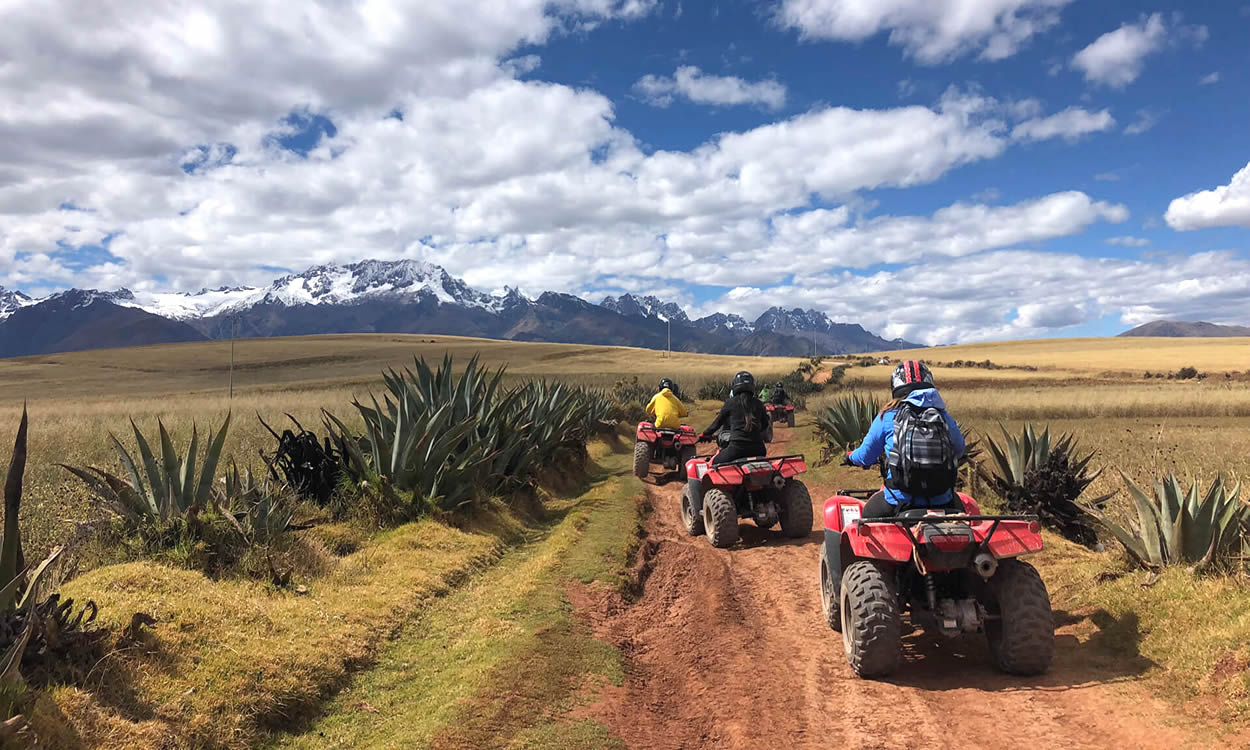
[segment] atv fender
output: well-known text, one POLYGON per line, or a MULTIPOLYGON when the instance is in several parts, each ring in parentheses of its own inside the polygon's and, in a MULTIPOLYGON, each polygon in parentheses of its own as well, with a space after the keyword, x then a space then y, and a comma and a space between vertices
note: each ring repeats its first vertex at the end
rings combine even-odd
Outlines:
POLYGON ((843 536, 841 532, 825 528, 824 533, 824 541, 828 573, 834 592, 841 592, 841 585, 843 566, 841 557, 843 536))
POLYGON ((694 518, 701 518, 703 510, 703 500, 705 489, 703 481, 697 478, 688 478, 688 484, 692 501, 694 518))

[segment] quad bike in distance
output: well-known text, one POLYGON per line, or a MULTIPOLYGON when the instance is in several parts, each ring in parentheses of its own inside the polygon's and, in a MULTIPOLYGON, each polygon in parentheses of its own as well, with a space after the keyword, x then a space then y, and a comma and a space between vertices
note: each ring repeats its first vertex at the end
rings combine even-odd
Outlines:
POLYGON ((661 464, 666 472, 678 472, 691 459, 695 457, 698 435, 691 426, 683 425, 677 430, 656 428, 651 422, 640 422, 637 427, 634 455, 634 473, 639 479, 643 479, 649 475, 651 463, 661 464))
POLYGON ((1036 516, 982 515, 974 499, 960 493, 965 512, 960 514, 915 508, 889 518, 861 519, 864 502, 875 490, 841 490, 824 503, 824 540, 820 556, 820 592, 827 625, 841 633, 847 661, 860 678, 885 677, 897 668, 901 656, 902 618, 906 612, 911 624, 950 637, 983 632, 997 668, 1012 675, 1037 675, 1049 669, 1054 647, 1053 617, 1047 589, 1035 568, 1018 558, 1042 550, 1041 528, 1036 516))
POLYGON ((780 523, 782 531, 789 538, 804 538, 812 532, 813 512, 810 495, 804 483, 797 479, 807 468, 802 454, 770 457, 748 458, 713 466, 711 457, 698 457, 686 462, 687 483, 681 494, 681 512, 684 526, 691 537, 704 533, 714 547, 729 547, 739 539, 739 518, 751 518, 760 529, 769 529, 780 523))
POLYGON ((792 429, 795 425, 795 406, 792 404, 786 404, 782 405, 770 403, 766 403, 765 408, 772 424, 783 422, 792 429))

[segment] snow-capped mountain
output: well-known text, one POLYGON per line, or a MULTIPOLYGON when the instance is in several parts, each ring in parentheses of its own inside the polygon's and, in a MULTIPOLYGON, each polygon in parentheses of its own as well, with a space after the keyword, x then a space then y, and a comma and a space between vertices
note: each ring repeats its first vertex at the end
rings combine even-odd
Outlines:
POLYGON ((735 333, 751 333, 754 329, 753 324, 737 314, 715 313, 693 321, 694 326, 707 331, 715 331, 722 328, 735 333))
POLYGON ((789 310, 775 306, 763 313, 755 322, 754 326, 756 330, 814 332, 828 332, 833 326, 832 321, 823 313, 813 309, 806 310, 795 308, 789 310))
POLYGON ((9 291, 0 285, 0 320, 6 318, 18 309, 35 302, 28 296, 18 291, 9 291))
POLYGON ((202 290, 194 294, 164 293, 148 293, 135 296, 134 305, 152 313, 180 320, 187 320, 236 313, 260 305, 279 305, 291 307, 306 305, 346 305, 372 299, 402 300, 429 297, 441 303, 487 308, 503 303, 504 298, 495 298, 474 290, 439 266, 412 260, 389 261, 368 260, 346 265, 330 264, 315 266, 301 273, 281 277, 265 288, 243 287, 202 290))
POLYGON ((259 337, 335 333, 414 333, 460 335, 516 340, 665 348, 671 342, 673 349, 714 353, 801 356, 812 352, 841 353, 900 348, 907 342, 887 342, 852 324, 832 323, 822 312, 773 308, 753 324, 738 315, 717 313, 692 322, 678 305, 649 296, 607 297, 599 306, 572 295, 548 292, 531 299, 512 287, 492 295, 474 289, 439 266, 411 260, 319 265, 275 280, 265 287, 226 287, 192 293, 133 291, 68 290, 40 299, 0 288, 0 357, 104 346, 120 346, 238 336, 259 337))
POLYGON ((633 317, 656 318, 684 324, 691 322, 682 308, 674 303, 662 301, 653 296, 637 297, 627 293, 618 298, 608 296, 603 299, 600 306, 627 317, 633 317))

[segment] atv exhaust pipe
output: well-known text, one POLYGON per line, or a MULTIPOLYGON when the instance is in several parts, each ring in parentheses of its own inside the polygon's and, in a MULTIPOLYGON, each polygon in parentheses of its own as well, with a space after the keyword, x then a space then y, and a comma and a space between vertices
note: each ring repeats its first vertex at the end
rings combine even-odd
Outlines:
POLYGON ((783 489, 786 483, 786 479, 779 474, 776 474, 772 479, 772 483, 775 488, 779 490, 783 489))
POLYGON ((998 566, 998 560, 993 556, 986 552, 981 552, 974 557, 974 567, 977 573, 985 579, 989 579, 996 573, 998 566))

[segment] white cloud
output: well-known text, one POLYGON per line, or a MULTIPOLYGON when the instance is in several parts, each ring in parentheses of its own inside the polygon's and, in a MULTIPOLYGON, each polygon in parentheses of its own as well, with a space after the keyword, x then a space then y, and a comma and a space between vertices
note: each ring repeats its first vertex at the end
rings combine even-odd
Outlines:
POLYGON ((941 259, 896 270, 885 270, 866 275, 848 272, 804 276, 797 285, 758 288, 737 297, 724 296, 706 305, 735 310, 749 317, 758 314, 782 297, 790 304, 823 309, 835 320, 859 322, 887 337, 899 336, 922 343, 932 344, 1023 338, 1059 332, 1062 328, 1092 322, 1116 314, 1124 325, 1135 325, 1162 318, 1201 319, 1234 324, 1250 319, 1250 261, 1231 253, 1203 253, 1144 261, 1019 250, 1003 250, 974 255, 954 263, 941 259))
POLYGON ((1106 239, 1106 243, 1126 247, 1142 247, 1149 246, 1151 243, 1149 239, 1131 236, 1117 236, 1106 239))
POLYGON ((1202 77, 1199 81, 1200 85, 1211 85, 1219 82, 1221 75, 1218 71, 1216 71, 1202 77))
MULTIPOLYGON (((937 257, 959 258, 990 250, 1078 234, 1098 220, 1120 223, 1129 218, 1125 206, 1091 200, 1087 195, 1074 191, 1054 194, 1009 206, 957 203, 935 212, 932 216, 883 216, 849 224, 849 211, 818 209, 794 215, 775 217, 772 222, 773 234, 768 257, 782 259, 770 264, 766 272, 781 277, 788 273, 819 273, 832 268, 861 268, 879 264, 904 264, 937 257)), ((752 251, 744 250, 743 257, 749 257, 752 251)))
POLYGON ((1121 179, 1119 175, 1114 172, 1101 172, 1094 175, 1094 180, 1101 182, 1115 182, 1121 179))
POLYGON ((694 103, 724 106, 741 105, 753 105, 775 110, 784 108, 787 93, 784 85, 774 80, 766 80, 752 83, 737 77, 710 75, 693 66, 683 66, 678 68, 672 77, 649 75, 642 77, 634 86, 634 90, 655 106, 668 107, 676 96, 683 97, 694 103))
POLYGON ((798 29, 804 38, 844 41, 861 41, 888 30, 890 43, 903 48, 906 54, 925 64, 938 64, 975 52, 983 60, 1001 60, 1014 54, 1034 36, 1055 26, 1059 20, 1060 12, 1071 0, 783 0, 777 18, 784 26, 798 29))
MULTIPOLYGON (((997 158, 1015 142, 1009 124, 1036 119, 1018 137, 1072 137, 1080 123, 1063 125, 1033 100, 1002 102, 975 91, 948 90, 938 104, 873 110, 825 105, 745 131, 723 133, 689 150, 648 150, 617 122, 612 101, 594 90, 516 78, 536 71, 543 40, 611 18, 637 17, 655 4, 599 0, 521 0, 487 7, 451 0, 310 3, 301 26, 284 13, 223 3, 90 6, 83 26, 55 23, 72 4, 55 8, 5 6, 0 12, 0 39, 11 62, 0 74, 0 129, 0 283, 38 292, 59 285, 191 290, 210 285, 268 282, 272 267, 302 269, 313 263, 408 257, 439 263, 481 289, 519 286, 525 291, 649 290, 684 300, 672 269, 700 268, 699 282, 730 287, 731 311, 779 300, 773 285, 798 276, 795 299, 841 311, 815 281, 830 278, 839 289, 842 268, 918 263, 917 268, 978 268, 1005 249, 1079 234, 1095 222, 1124 222, 1128 210, 1077 192, 1060 192, 1004 207, 961 202, 922 216, 882 216, 864 191, 929 185, 963 165, 997 158), (292 111, 325 115, 335 127, 301 155, 279 147, 272 137, 292 111), (77 254, 108 239, 109 253, 77 254)), ((941 287, 926 301, 965 311, 966 323, 942 322, 937 329, 996 330, 1002 318, 987 322, 964 285, 963 298, 949 298, 941 287)), ((918 317, 868 304, 872 325, 898 332, 918 330, 918 317)), ((1065 319, 1055 300, 1029 300, 1033 307, 1017 316, 1035 322, 1065 319)), ((905 269, 868 277, 906 281, 905 269)), ((962 41, 985 53, 988 36, 962 41)))
POLYGON ((1143 71, 1146 57, 1161 50, 1171 42, 1186 40, 1200 47, 1209 34, 1205 26, 1181 26, 1179 14, 1173 14, 1170 25, 1161 12, 1141 17, 1137 23, 1124 23, 1119 28, 1104 34, 1076 54, 1071 61, 1072 67, 1082 72, 1089 82, 1114 88, 1123 88, 1135 81, 1143 71))
POLYGON ((1125 127, 1124 133, 1128 135, 1139 135, 1149 131, 1157 124, 1161 116, 1161 113, 1147 109, 1142 109, 1137 111, 1137 119, 1132 123, 1125 127))
POLYGON ((1235 226, 1250 227, 1250 163, 1233 176, 1229 184, 1189 194, 1171 201, 1164 218, 1170 227, 1180 231, 1223 226, 1235 226))
POLYGON ((1012 138, 1018 140, 1043 140, 1061 137, 1068 140, 1074 140, 1091 133, 1108 131, 1115 126, 1115 121, 1108 110, 1093 112, 1077 107, 1070 107, 1060 112, 1046 117, 1036 117, 1017 124, 1012 131, 1012 138))

